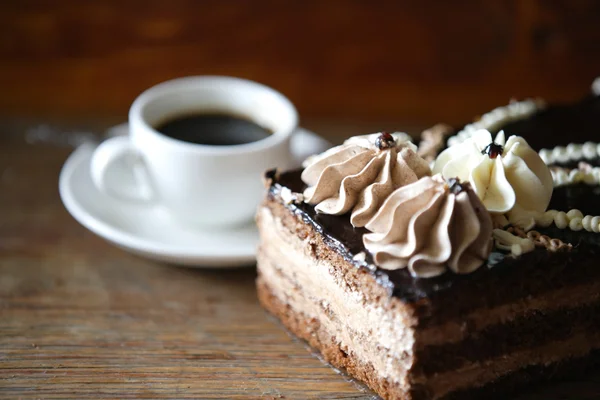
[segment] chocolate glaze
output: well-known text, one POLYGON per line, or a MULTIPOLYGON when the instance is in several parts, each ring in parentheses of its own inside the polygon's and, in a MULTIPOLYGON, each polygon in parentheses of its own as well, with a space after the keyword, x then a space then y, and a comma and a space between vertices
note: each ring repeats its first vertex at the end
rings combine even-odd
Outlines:
POLYGON ((504 130, 507 137, 511 135, 523 136, 534 149, 551 148, 561 145, 563 146, 569 143, 583 143, 587 141, 598 141, 600 130, 600 96, 589 96, 574 104, 565 104, 551 105, 527 118, 510 122, 499 128, 499 130, 504 130))

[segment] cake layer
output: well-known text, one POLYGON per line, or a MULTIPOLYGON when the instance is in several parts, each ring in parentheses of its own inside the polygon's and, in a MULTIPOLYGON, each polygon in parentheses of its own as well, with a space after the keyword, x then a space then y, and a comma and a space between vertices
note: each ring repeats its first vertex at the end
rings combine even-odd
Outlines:
POLYGON ((355 378, 363 382, 385 399, 424 400, 428 399, 425 389, 417 385, 413 385, 404 390, 405 386, 398 383, 393 383, 381 376, 372 364, 363 361, 353 353, 345 350, 337 337, 323 327, 318 318, 307 316, 293 309, 290 305, 273 294, 272 288, 268 285, 263 277, 259 276, 257 283, 258 298, 262 306, 281 321, 288 330, 298 337, 306 341, 310 346, 318 351, 327 362, 338 368, 342 368, 355 378))
MULTIPOLYGON (((574 251, 553 253, 541 248, 523 255, 519 259, 505 258, 493 267, 483 267, 471 274, 463 275, 447 273, 435 278, 415 279, 404 269, 388 271, 377 268, 370 269, 369 273, 394 296, 404 301, 413 303, 419 318, 420 327, 436 326, 444 322, 452 322, 456 320, 464 320, 478 308, 486 307, 490 309, 520 301, 529 297, 535 298, 551 292, 600 280, 600 270, 591 260, 600 258, 600 247, 587 239, 589 232, 574 232, 563 230, 563 232, 549 232, 555 237, 559 234, 565 236, 565 240, 575 245, 574 251)), ((354 229, 346 216, 341 216, 317 214, 312 206, 305 203, 296 204, 292 203, 284 206, 321 234, 330 248, 358 268, 362 265, 352 259, 365 250, 362 241, 362 236, 366 231, 361 228, 354 229)), ((294 171, 278 175, 271 173, 270 177, 273 181, 269 190, 269 198, 278 200, 282 186, 294 192, 302 192, 305 186, 300 179, 300 171, 294 171)), ((555 192, 561 193, 567 189, 561 188, 555 192)), ((371 261, 370 256, 366 254, 367 263, 371 261)))
MULTIPOLYGON (((541 342, 549 342, 560 344, 579 334, 593 335, 600 335, 600 302, 580 307, 563 309, 548 313, 532 309, 527 313, 506 323, 500 323, 480 331, 474 330, 460 342, 423 346, 419 339, 415 357, 427 360, 422 369, 427 376, 449 370, 462 368, 474 362, 481 364, 490 362, 494 363, 496 358, 503 358, 510 354, 533 348, 541 342)), ((590 342, 587 351, 591 348, 600 348, 600 344, 590 342)))
POLYGON ((269 208, 263 208, 258 215, 258 222, 263 240, 259 248, 257 259, 260 276, 271 285, 273 294, 285 302, 293 309, 308 317, 315 318, 325 330, 335 336, 340 343, 341 348, 353 353, 362 362, 371 364, 381 375, 394 379, 405 385, 407 372, 412 366, 412 350, 414 346, 413 327, 415 323, 408 308, 378 290, 377 283, 361 280, 368 275, 354 268, 348 268, 345 261, 336 254, 330 252, 314 233, 304 231, 304 226, 296 224, 294 235, 283 224, 281 218, 274 217, 269 208))
POLYGON ((591 279, 586 283, 557 289, 535 297, 531 296, 491 308, 485 308, 484 313, 479 310, 463 315, 460 319, 453 320, 430 326, 421 330, 420 343, 425 346, 434 346, 439 344, 459 342, 475 332, 484 332, 484 336, 489 334, 493 342, 495 325, 508 323, 514 325, 525 323, 529 325, 529 320, 536 320, 543 319, 555 313, 565 316, 580 307, 592 307, 600 301, 600 280, 591 279))
MULTIPOLYGON (((541 334, 537 343, 520 351, 506 353, 492 359, 481 362, 472 362, 464 364, 463 367, 432 375, 428 382, 433 394, 432 399, 449 397, 453 392, 485 387, 487 385, 494 385, 496 381, 509 378, 511 374, 518 373, 529 368, 546 367, 550 369, 554 366, 573 359, 585 360, 591 358, 590 363, 597 357, 596 353, 600 347, 600 333, 580 332, 563 340, 546 341, 541 334)), ((555 372, 551 378, 558 379, 563 378, 555 372)), ((512 333, 507 332, 502 340, 512 333)))
MULTIPOLYGON (((320 352, 326 361, 338 368, 343 368, 354 377, 364 382, 385 399, 418 400, 429 400, 436 397, 423 385, 414 385, 407 392, 398 384, 392 384, 384 378, 378 375, 372 365, 363 362, 353 355, 342 349, 337 338, 321 327, 318 319, 306 316, 293 310, 289 305, 274 295, 270 286, 259 276, 257 283, 258 297, 263 307, 278 318, 291 333, 309 343, 309 345, 320 352)), ((507 375, 497 377, 494 381, 484 386, 462 388, 444 395, 438 400, 461 400, 465 399, 474 400, 481 399, 490 400, 499 399, 506 400, 510 394, 515 392, 525 384, 538 383, 555 380, 561 377, 577 377, 600 365, 600 350, 595 350, 582 356, 573 356, 556 361, 534 364, 518 369, 507 375)), ((446 376, 441 379, 453 379, 453 376, 446 376)), ((465 372, 461 370, 457 375, 465 372)), ((486 368, 480 365, 479 369, 486 368)))
POLYGON ((307 224, 301 215, 273 195, 257 215, 262 239, 258 261, 260 287, 268 287, 269 301, 284 304, 289 318, 300 320, 309 319, 318 332, 297 332, 285 318, 266 304, 267 308, 280 317, 293 332, 321 351, 328 351, 334 355, 324 357, 336 366, 349 368, 349 372, 367 383, 385 397, 426 395, 434 398, 478 384, 482 385, 537 365, 560 364, 566 356, 586 357, 591 349, 600 347, 598 335, 598 284, 592 280, 573 287, 548 285, 548 289, 514 303, 507 302, 490 308, 484 300, 456 322, 435 316, 443 309, 443 302, 433 307, 439 296, 411 302, 390 295, 389 289, 368 271, 357 267, 349 260, 312 224, 307 224), (327 338, 328 344, 313 343, 315 335, 327 338), (568 325, 556 323, 566 316, 570 318, 568 325), (582 312, 576 309, 583 304, 582 312))

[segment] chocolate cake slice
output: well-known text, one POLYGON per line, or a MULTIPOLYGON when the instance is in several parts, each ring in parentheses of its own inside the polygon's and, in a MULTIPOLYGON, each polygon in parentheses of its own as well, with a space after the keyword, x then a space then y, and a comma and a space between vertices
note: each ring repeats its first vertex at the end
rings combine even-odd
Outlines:
MULTIPOLYGON (((256 216, 260 232, 257 285, 260 302, 290 330, 320 352, 327 361, 365 383, 385 399, 470 399, 505 395, 523 384, 582 372, 600 363, 600 216, 598 191, 597 153, 592 154, 592 144, 576 144, 555 150, 548 148, 538 161, 537 152, 530 152, 524 139, 509 136, 511 123, 526 140, 544 134, 552 108, 537 108, 496 121, 492 131, 506 131, 475 152, 475 142, 489 139, 479 128, 458 136, 453 145, 439 156, 431 174, 408 144, 398 147, 387 135, 370 136, 370 147, 352 140, 306 163, 306 169, 281 173, 271 170, 266 176, 267 195, 256 216), (444 176, 444 170, 459 174, 456 179, 444 176), (541 167, 548 163, 549 173, 541 167)), ((600 129, 600 118, 598 97, 570 106, 585 115, 586 124, 579 124, 582 136, 592 138, 600 129)))

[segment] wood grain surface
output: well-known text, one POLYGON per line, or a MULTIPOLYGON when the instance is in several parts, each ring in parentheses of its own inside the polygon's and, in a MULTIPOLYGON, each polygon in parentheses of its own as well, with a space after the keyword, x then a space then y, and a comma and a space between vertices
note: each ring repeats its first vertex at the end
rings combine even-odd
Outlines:
POLYGON ((580 97, 600 73, 600 2, 594 0, 382 1, 343 0, 280 2, 268 0, 169 0, 56 0, 5 0, 0 3, 0 107, 0 114, 124 115, 131 101, 145 88, 174 77, 198 74, 225 74, 253 79, 277 88, 291 98, 304 117, 394 118, 423 123, 470 121, 472 116, 506 103, 511 97, 542 96, 551 100, 568 100, 580 97))
MULTIPOLYGON (((128 254, 108 244, 80 226, 65 211, 58 196, 57 181, 60 169, 71 149, 64 147, 26 143, 23 126, 0 129, 0 190, 0 397, 8 399, 160 398, 291 399, 373 399, 372 392, 324 364, 300 342, 289 335, 258 306, 254 285, 255 271, 251 268, 236 270, 193 270, 147 261, 128 254)), ((519 396, 519 400, 597 399, 600 395, 600 375, 593 375, 532 389, 519 396)))

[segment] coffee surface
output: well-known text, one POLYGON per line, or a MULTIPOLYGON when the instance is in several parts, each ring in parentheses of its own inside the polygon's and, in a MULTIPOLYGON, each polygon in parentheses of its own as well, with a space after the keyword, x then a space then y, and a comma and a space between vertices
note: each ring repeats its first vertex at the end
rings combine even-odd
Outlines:
POLYGON ((271 131, 252 121, 238 116, 225 114, 211 113, 200 113, 186 115, 176 116, 166 120, 155 126, 156 130, 169 137, 189 143, 220 146, 231 145, 236 145, 254 142, 265 138, 272 134, 271 131))

